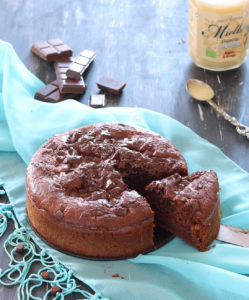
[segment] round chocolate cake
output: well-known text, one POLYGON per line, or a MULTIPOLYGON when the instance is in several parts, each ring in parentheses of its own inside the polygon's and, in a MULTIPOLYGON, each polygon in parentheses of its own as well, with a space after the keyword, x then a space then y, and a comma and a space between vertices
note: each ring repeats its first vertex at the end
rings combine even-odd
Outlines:
POLYGON ((158 180, 176 173, 183 176, 187 175, 187 166, 183 157, 173 144, 163 137, 144 129, 127 125, 114 123, 103 123, 86 126, 57 135, 48 140, 34 155, 27 169, 26 186, 27 196, 26 207, 29 220, 33 228, 48 242, 61 250, 75 254, 95 258, 117 258, 130 257, 153 249, 154 214, 145 196, 145 186, 154 180, 158 180))

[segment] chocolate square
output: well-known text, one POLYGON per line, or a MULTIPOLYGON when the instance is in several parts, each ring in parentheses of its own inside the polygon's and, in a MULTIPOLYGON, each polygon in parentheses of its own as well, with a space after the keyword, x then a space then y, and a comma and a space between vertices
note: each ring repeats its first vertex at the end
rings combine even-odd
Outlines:
POLYGON ((106 106, 107 103, 105 95, 101 94, 96 94, 98 95, 91 95, 89 101, 89 106, 96 108, 100 108, 106 106))
POLYGON ((114 95, 119 95, 126 85, 126 83, 115 79, 110 77, 104 76, 96 83, 98 87, 99 88, 104 91, 108 92, 114 95))

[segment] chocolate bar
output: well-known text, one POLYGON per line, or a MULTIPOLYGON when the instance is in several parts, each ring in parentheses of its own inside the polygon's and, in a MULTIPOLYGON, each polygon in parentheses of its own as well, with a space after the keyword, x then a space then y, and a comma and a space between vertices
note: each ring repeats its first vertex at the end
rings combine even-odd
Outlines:
POLYGON ((57 79, 58 84, 60 92, 61 93, 67 93, 82 94, 86 91, 86 86, 82 78, 82 77, 78 80, 67 78, 66 73, 67 70, 69 66, 72 62, 71 59, 65 59, 65 60, 58 62, 55 63, 55 68, 57 79))
POLYGON ((60 60, 66 58, 71 57, 73 53, 69 46, 65 44, 59 39, 53 39, 51 40, 34 43, 32 46, 31 51, 46 61, 50 62, 60 60))
POLYGON ((84 72, 89 66, 91 62, 95 59, 96 55, 93 51, 87 50, 85 50, 81 52, 79 56, 77 56, 71 64, 66 72, 66 74, 68 78, 77 79, 79 80, 84 72))
POLYGON ((106 76, 104 76, 96 83, 98 87, 99 88, 104 91, 108 92, 115 95, 119 95, 123 89, 126 85, 126 83, 106 76))
POLYGON ((75 98, 78 94, 66 93, 68 94, 62 94, 60 93, 57 81, 57 79, 46 86, 35 94, 35 98, 42 101, 47 102, 56 103, 64 100, 69 99, 75 98))
POLYGON ((99 95, 91 95, 90 99, 89 100, 89 106, 96 108, 98 108, 106 106, 107 101, 106 100, 105 95, 101 94, 97 94, 99 95))

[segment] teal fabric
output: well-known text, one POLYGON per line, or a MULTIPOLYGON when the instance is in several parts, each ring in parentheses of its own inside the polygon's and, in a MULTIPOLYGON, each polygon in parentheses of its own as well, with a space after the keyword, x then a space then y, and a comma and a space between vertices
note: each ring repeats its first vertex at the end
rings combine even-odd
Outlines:
POLYGON ((25 172, 27 164, 36 150, 50 137, 55 134, 92 123, 108 121, 129 123, 144 127, 161 134, 174 143, 186 159, 190 173, 196 170, 212 169, 217 172, 221 188, 222 223, 241 227, 249 229, 249 175, 223 154, 218 148, 201 138, 188 128, 170 117, 144 109, 134 108, 110 108, 95 110, 73 100, 69 100, 56 104, 44 103, 33 99, 34 93, 44 86, 36 77, 27 70, 17 56, 11 45, 7 43, 0 43, 0 182, 6 190, 18 219, 28 230, 41 248, 47 250, 55 258, 73 270, 77 277, 89 284, 109 298, 115 300, 197 299, 249 299, 249 278, 245 275, 249 274, 249 249, 214 241, 215 246, 206 252, 199 252, 176 237, 169 243, 161 248, 146 255, 140 255, 134 259, 114 261, 94 261, 78 258, 64 254, 48 246, 32 231, 27 221, 25 210, 25 172), (125 279, 111 277, 116 273, 125 279))

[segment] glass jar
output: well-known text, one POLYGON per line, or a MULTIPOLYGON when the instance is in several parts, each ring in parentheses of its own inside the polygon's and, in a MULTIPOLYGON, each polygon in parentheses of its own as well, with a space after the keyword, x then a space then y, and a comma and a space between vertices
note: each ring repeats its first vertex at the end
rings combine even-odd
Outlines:
POLYGON ((191 57, 196 65, 203 68, 216 71, 222 71, 237 68, 242 64, 247 56, 248 50, 248 24, 249 0, 189 0, 189 52, 191 57))

